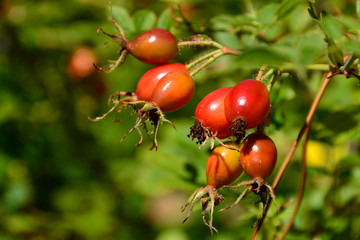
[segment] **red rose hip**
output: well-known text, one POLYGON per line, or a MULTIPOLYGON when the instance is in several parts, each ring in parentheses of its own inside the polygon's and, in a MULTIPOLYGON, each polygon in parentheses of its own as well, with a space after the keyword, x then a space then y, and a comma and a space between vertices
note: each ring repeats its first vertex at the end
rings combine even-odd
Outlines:
POLYGON ((237 143, 231 142, 226 142, 223 144, 227 146, 220 145, 215 148, 210 155, 207 162, 206 171, 207 183, 208 185, 217 189, 223 186, 231 183, 239 177, 243 170, 241 165, 239 159, 238 151, 239 147, 237 143), (229 147, 234 148, 232 149, 228 148, 229 147), (237 149, 238 150, 233 150, 233 149, 237 149))
POLYGON ((240 140, 245 136, 245 130, 248 129, 253 128, 257 126, 264 121, 269 111, 270 107, 270 102, 269 95, 268 91, 266 87, 262 82, 252 79, 248 79, 240 82, 234 87, 225 98, 224 102, 225 108, 225 114, 228 121, 232 122, 231 128, 232 136, 233 136, 240 140))
POLYGON ((160 65, 153 68, 147 71, 140 79, 137 85, 136 92, 136 96, 137 96, 139 100, 148 101, 150 101, 155 87, 157 85, 161 78, 162 78, 167 74, 171 72, 178 71, 188 72, 188 70, 184 64, 178 63, 168 63, 166 64, 160 65))
POLYGON ((168 31, 163 29, 152 29, 143 33, 138 36, 132 41, 128 43, 127 48, 130 53, 135 57, 140 60, 146 63, 156 65, 166 63, 176 56, 178 50, 177 45, 177 41, 174 35, 168 31))
POLYGON ((186 105, 191 99, 194 93, 195 88, 195 84, 193 79, 188 72, 181 71, 175 71, 167 74, 163 77, 160 80, 156 85, 152 94, 150 102, 157 106, 164 112, 169 112, 174 111, 186 105))
POLYGON ((267 177, 271 174, 276 164, 277 156, 277 150, 275 145, 273 141, 267 136, 261 133, 252 133, 245 138, 242 143, 240 147, 240 160, 242 167, 246 173, 248 175, 254 179, 257 178, 265 179, 267 177))
POLYGON ((252 79, 247 79, 249 80, 244 80, 237 84, 232 90, 225 98, 225 110, 226 118, 231 122, 237 118, 240 118, 247 122, 247 129, 249 129, 258 126, 265 118, 268 113, 270 106, 270 102, 269 95, 268 91, 266 87, 262 82, 252 79))
POLYGON ((189 213, 183 222, 185 222, 189 217, 195 204, 200 201, 203 209, 202 214, 204 222, 210 229, 211 233, 215 230, 217 232, 216 228, 212 226, 214 207, 224 201, 223 196, 219 194, 217 189, 231 183, 239 177, 243 170, 240 163, 238 153, 239 145, 234 142, 226 142, 221 145, 217 146, 211 153, 207 161, 206 172, 207 186, 199 189, 194 192, 187 201, 185 205, 181 209, 183 212, 187 206, 190 205, 189 213), (209 221, 204 217, 207 213, 210 216, 209 221))
POLYGON ((273 200, 276 209, 278 209, 275 200, 276 196, 274 190, 265 180, 273 171, 276 164, 277 156, 277 151, 276 147, 274 143, 269 137, 264 134, 259 132, 255 132, 247 136, 243 141, 240 147, 240 152, 239 156, 241 165, 245 173, 253 179, 249 181, 244 181, 240 183, 235 186, 231 186, 232 189, 236 189, 244 186, 248 186, 233 204, 219 211, 221 211, 230 208, 234 206, 246 196, 248 192, 252 191, 256 194, 261 196, 261 201, 265 206, 267 201, 273 200), (267 194, 270 194, 271 198, 267 198, 267 194))
POLYGON ((231 134, 230 128, 231 122, 229 122, 225 116, 224 101, 226 95, 232 90, 231 86, 226 88, 221 88, 214 91, 210 93, 201 100, 197 106, 195 113, 195 118, 201 122, 204 127, 208 127, 213 133, 217 133, 216 137, 220 139, 226 138, 230 136, 231 134))

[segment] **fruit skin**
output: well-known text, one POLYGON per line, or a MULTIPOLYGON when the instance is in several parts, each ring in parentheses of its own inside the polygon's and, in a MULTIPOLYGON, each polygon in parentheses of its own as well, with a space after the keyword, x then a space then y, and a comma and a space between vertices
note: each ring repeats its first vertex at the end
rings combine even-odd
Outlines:
POLYGON ((96 61, 96 57, 93 51, 89 48, 85 46, 80 46, 73 51, 70 57, 69 62, 67 68, 67 70, 70 76, 73 80, 81 80, 90 75, 95 69, 93 65, 96 61))
POLYGON ((240 159, 241 165, 247 175, 253 178, 260 178, 264 179, 269 176, 272 172, 276 164, 277 156, 277 150, 275 145, 273 141, 267 136, 261 133, 256 132, 249 135, 244 139, 240 147, 240 159))
POLYGON ((138 82, 136 90, 136 94, 139 100, 148 101, 150 101, 155 87, 162 77, 163 77, 170 72, 177 71, 189 72, 188 71, 188 70, 184 64, 178 63, 167 63, 169 64, 165 64, 157 66, 153 68, 148 71, 142 76, 138 82))
MULTIPOLYGON (((213 150, 208 159, 206 169, 207 184, 217 189, 223 186, 231 183, 237 179, 243 171, 243 169, 240 163, 239 156, 239 151, 228 148, 222 145, 219 145, 213 150)), ((225 142, 225 145, 239 150, 239 144, 232 142, 225 142)))
POLYGON ((166 30, 162 29, 152 29, 143 33, 138 36, 132 41, 128 43, 127 48, 130 53, 135 57, 140 60, 146 63, 156 65, 165 63, 169 61, 174 58, 178 51, 176 38, 173 34, 166 30))
POLYGON ((201 100, 197 106, 195 113, 195 118, 199 120, 204 127, 209 127, 213 133, 217 132, 216 136, 220 139, 226 138, 230 136, 231 134, 230 128, 231 124, 225 117, 224 100, 226 95, 232 90, 232 87, 228 87, 226 88, 221 88, 214 91, 210 93, 201 100))
POLYGON ((194 93, 195 89, 195 85, 194 81, 192 77, 189 73, 182 71, 174 71, 167 74, 163 77, 160 80, 156 85, 152 94, 150 102, 161 109, 164 112, 169 112, 174 111, 186 105, 191 99, 194 93))
POLYGON ((233 88, 225 98, 224 102, 225 106, 225 113, 227 120, 231 122, 238 118, 240 118, 248 123, 246 129, 249 129, 257 126, 264 120, 268 113, 270 108, 270 100, 268 91, 266 87, 262 82, 252 79, 248 79, 242 81, 235 86, 233 88))

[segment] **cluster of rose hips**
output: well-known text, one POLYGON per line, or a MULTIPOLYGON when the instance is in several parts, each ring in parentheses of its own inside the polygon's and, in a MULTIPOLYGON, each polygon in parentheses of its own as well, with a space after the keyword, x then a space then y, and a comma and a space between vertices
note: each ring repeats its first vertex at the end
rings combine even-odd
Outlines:
POLYGON ((244 186, 250 186, 239 197, 234 204, 225 209, 229 208, 235 205, 251 190, 260 195, 262 201, 265 205, 267 190, 274 201, 275 196, 271 187, 267 184, 265 180, 272 172, 275 166, 277 157, 277 151, 274 142, 267 136, 263 132, 263 127, 268 124, 270 111, 270 102, 268 90, 262 82, 254 79, 249 79, 242 81, 233 87, 223 88, 218 89, 208 94, 198 105, 195 112, 195 123, 191 130, 190 137, 198 139, 198 143, 204 144, 209 138, 212 142, 215 138, 220 144, 213 150, 208 159, 206 168, 207 186, 199 189, 193 193, 181 210, 184 211, 187 206, 190 205, 190 210, 184 222, 188 219, 195 204, 200 200, 202 205, 202 215, 204 223, 209 226, 211 231, 216 230, 212 224, 212 218, 214 207, 224 200, 223 196, 218 193, 218 189, 226 187, 234 189, 244 186), (243 171, 253 179, 250 181, 242 182, 235 186, 226 186, 236 180, 243 171), (246 136, 240 145, 239 144, 245 135, 245 130, 250 128, 258 127, 257 131, 246 136), (236 140, 223 143, 219 140, 231 137, 236 140), (207 212, 210 216, 210 220, 205 219, 207 212))
MULTIPOLYGON (((138 59, 146 63, 157 65, 145 73, 138 82, 135 93, 129 92, 118 92, 112 95, 109 99, 109 103, 113 102, 114 106, 105 114, 92 120, 100 120, 107 116, 110 112, 115 111, 119 112, 124 108, 131 106, 138 115, 135 125, 128 133, 136 129, 139 133, 141 138, 137 145, 142 144, 142 136, 140 127, 145 127, 145 133, 150 136, 151 132, 146 129, 146 122, 150 121, 154 127, 153 134, 153 148, 157 149, 157 143, 156 138, 159 126, 163 121, 172 123, 164 117, 163 113, 177 110, 187 104, 191 99, 194 93, 195 85, 193 78, 184 64, 180 63, 166 63, 170 60, 177 54, 178 49, 176 37, 168 31, 163 29, 153 29, 145 32, 136 37, 133 41, 129 42, 125 39, 121 38, 125 43, 122 48, 121 52, 125 53, 124 57, 129 53, 138 59)), ((106 34, 113 38, 117 38, 116 35, 112 35, 106 34)), ((101 70, 103 69, 97 66, 97 69, 101 70)))
MULTIPOLYGON (((217 89, 206 96, 198 105, 195 112, 195 124, 191 128, 189 137, 197 139, 197 143, 203 145, 210 139, 212 149, 216 139, 220 144, 213 150, 208 159, 206 168, 207 186, 196 190, 181 210, 183 211, 190 204, 190 210, 184 222, 188 219, 195 204, 200 200, 203 208, 202 214, 204 223, 209 226, 211 231, 216 230, 212 224, 212 217, 215 206, 225 199, 218 193, 218 189, 223 187, 236 188, 247 186, 245 191, 232 206, 242 199, 248 192, 253 191, 261 196, 267 195, 268 191, 274 200, 275 196, 270 186, 265 182, 265 178, 269 176, 275 167, 277 154, 274 142, 262 132, 270 120, 270 102, 268 90, 261 81, 252 79, 242 81, 233 87, 217 89), (243 171, 254 180, 243 182, 235 186, 226 186, 237 179, 243 171), (256 132, 246 136, 246 130, 258 127, 256 132), (231 138, 232 141, 221 142, 226 138, 231 138), (206 214, 210 214, 210 219, 206 220, 206 214)), ((128 41, 123 34, 120 36, 104 33, 112 38, 121 47, 119 60, 108 67, 110 71, 120 66, 128 54, 132 54, 136 58, 146 63, 157 65, 145 73, 138 82, 135 93, 129 92, 117 92, 110 97, 109 102, 114 106, 105 114, 92 120, 101 120, 113 111, 120 112, 123 108, 132 107, 138 115, 135 125, 129 132, 136 130, 140 133, 141 138, 138 145, 143 141, 140 127, 144 127, 147 135, 153 134, 153 148, 157 149, 156 135, 161 122, 171 122, 165 118, 163 113, 174 111, 186 105, 191 99, 194 93, 195 85, 193 78, 194 72, 190 71, 189 66, 181 63, 167 63, 177 54, 179 44, 174 36, 169 31, 162 29, 152 29, 141 34, 132 41, 128 41), (146 124, 149 120, 154 127, 153 132, 148 131, 146 124)), ((207 60, 205 57, 196 63, 207 60)), ((262 196, 262 202, 266 201, 262 196)), ((96 66, 100 70, 105 70, 96 66)), ((210 53, 209 58, 213 57, 210 53)))

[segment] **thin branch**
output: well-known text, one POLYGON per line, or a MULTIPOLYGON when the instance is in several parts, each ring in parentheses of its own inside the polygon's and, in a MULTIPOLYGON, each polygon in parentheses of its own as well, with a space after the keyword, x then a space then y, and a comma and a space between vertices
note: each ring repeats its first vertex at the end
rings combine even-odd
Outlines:
POLYGON ((204 68, 211 64, 219 58, 225 54, 221 51, 222 52, 219 52, 213 55, 206 61, 201 64, 190 72, 190 75, 193 76, 195 75, 204 68))
POLYGON ((306 174, 307 176, 306 167, 307 169, 306 162, 306 157, 307 145, 311 128, 310 126, 308 127, 306 131, 303 146, 302 152, 301 171, 301 176, 300 183, 297 196, 296 204, 291 217, 289 221, 285 227, 284 227, 278 240, 280 240, 284 239, 286 235, 292 226, 296 216, 301 204, 303 196, 306 183, 306 174))
MULTIPOLYGON (((312 71, 323 71, 327 72, 330 71, 330 67, 329 64, 309 64, 305 66, 306 69, 312 71)), ((280 65, 279 68, 281 71, 285 72, 289 71, 296 70, 296 65, 292 63, 285 63, 287 64, 280 65)))
POLYGON ((315 113, 321 99, 330 81, 334 75, 330 72, 325 74, 324 74, 322 83, 321 87, 314 100, 309 111, 302 129, 301 129, 297 138, 293 145, 293 146, 288 155, 284 161, 273 183, 273 188, 276 189, 279 183, 288 164, 295 151, 298 144, 306 130, 310 126, 315 113))
MULTIPOLYGON (((303 135, 310 126, 315 113, 319 103, 329 83, 333 76, 337 75, 338 73, 327 72, 329 73, 324 74, 322 83, 320 89, 317 94, 312 104, 308 113, 305 121, 300 131, 289 152, 282 164, 277 174, 272 186, 274 191, 275 192, 284 173, 301 139, 303 135)), ((252 236, 252 240, 256 239, 257 235, 261 228, 265 218, 270 205, 270 201, 268 201, 265 207, 264 216, 260 219, 256 228, 252 236)))
POLYGON ((224 54, 225 55, 229 55, 227 54, 234 55, 241 55, 242 53, 241 51, 226 47, 227 46, 223 46, 222 50, 224 54))
POLYGON ((213 51, 204 55, 199 57, 200 58, 195 59, 187 64, 186 63, 186 68, 189 69, 193 68, 193 67, 202 62, 208 59, 214 55, 217 54, 222 53, 222 50, 218 49, 218 50, 213 51))
POLYGON ((118 24, 113 16, 113 11, 111 2, 109 1, 108 3, 110 7, 111 19, 113 25, 119 32, 122 38, 126 39, 126 37, 127 39, 126 34, 122 27, 118 24))
POLYGON ((203 46, 214 47, 220 49, 224 48, 222 47, 224 46, 214 41, 210 40, 193 40, 195 41, 189 40, 191 41, 181 41, 177 43, 178 47, 191 46, 203 46))

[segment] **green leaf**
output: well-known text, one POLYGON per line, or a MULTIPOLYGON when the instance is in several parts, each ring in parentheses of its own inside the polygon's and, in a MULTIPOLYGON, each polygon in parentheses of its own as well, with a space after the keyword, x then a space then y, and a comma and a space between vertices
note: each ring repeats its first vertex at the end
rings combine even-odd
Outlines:
POLYGON ((112 6, 112 15, 114 19, 121 27, 125 32, 130 33, 135 31, 135 25, 127 10, 123 8, 115 6, 112 6))
POLYGON ((152 29, 155 25, 157 19, 156 15, 153 11, 145 9, 144 10, 140 10, 134 13, 133 18, 136 30, 139 31, 144 31, 152 29))
POLYGON ((349 131, 349 130, 358 126, 358 122, 354 119, 354 114, 356 114, 356 111, 355 113, 350 111, 352 109, 345 109, 347 110, 342 110, 331 113, 327 116, 322 121, 323 126, 329 131, 331 131, 333 135, 336 135, 342 132, 349 131))
POLYGON ((236 22, 233 16, 227 15, 221 15, 216 17, 215 17, 211 19, 212 26, 215 30, 220 31, 227 31, 233 27, 236 22))
POLYGON ((302 2, 301 0, 284 0, 280 5, 275 13, 278 19, 278 20, 283 18, 293 11, 298 4, 302 2))
POLYGON ((344 49, 343 47, 344 52, 348 53, 352 52, 354 55, 359 56, 360 54, 360 42, 356 40, 352 41, 347 41, 345 46, 344 44, 344 49))
POLYGON ((343 28, 347 29, 347 31, 352 32, 355 34, 357 34, 358 29, 360 29, 360 23, 359 19, 355 18, 351 16, 336 16, 336 18, 335 18, 339 25, 340 24, 341 24, 343 28))
POLYGON ((319 20, 314 7, 313 5, 314 1, 311 1, 309 0, 309 3, 308 1, 309 5, 308 10, 309 14, 313 20, 317 21, 319 20))
POLYGON ((258 22, 262 24, 267 25, 271 24, 276 21, 276 15, 279 9, 279 5, 277 4, 269 4, 267 5, 266 5, 258 11, 257 18, 258 22))
POLYGON ((295 56, 294 56, 297 62, 305 68, 307 64, 311 64, 317 61, 317 59, 318 59, 323 56, 324 52, 325 50, 326 52, 326 45, 324 41, 323 35, 316 32, 317 33, 307 34, 303 34, 303 35, 298 41, 296 45, 296 49, 295 56))
POLYGON ((244 68, 257 68, 262 65, 266 64, 270 66, 274 65, 278 65, 282 63, 286 62, 286 58, 281 54, 268 48, 255 48, 245 51, 244 53, 237 57, 238 62, 244 66, 244 68))
POLYGON ((240 44, 238 39, 237 36, 234 35, 226 32, 219 32, 215 33, 215 40, 220 42, 220 43, 225 45, 228 47, 235 49, 239 49, 241 48, 241 44, 240 44))
POLYGON ((339 48, 335 42, 331 37, 327 36, 325 40, 328 44, 328 55, 330 60, 335 66, 339 68, 343 65, 344 65, 343 53, 340 48, 339 48))
POLYGON ((326 34, 327 35, 335 40, 339 40, 344 37, 343 36, 344 28, 342 24, 336 19, 330 15, 324 12, 322 12, 321 15, 321 19, 320 24, 322 28, 322 29, 326 34))
POLYGON ((231 15, 221 15, 219 16, 214 17, 209 21, 211 21, 212 27, 215 31, 230 31, 234 33, 236 33, 244 30, 246 32, 251 31, 255 31, 259 24, 253 18, 249 16, 239 15, 235 16, 231 15))
POLYGON ((356 9, 357 15, 360 19, 360 0, 357 0, 356 3, 356 9))
POLYGON ((343 33, 343 27, 341 23, 339 22, 325 11, 320 12, 320 21, 319 23, 321 28, 324 33, 326 38, 325 39, 328 45, 328 56, 330 60, 336 67, 340 68, 344 63, 343 57, 343 53, 336 43, 335 40, 340 40, 343 36, 342 31, 343 33))
POLYGON ((157 26, 159 28, 165 29, 169 29, 171 24, 170 9, 168 8, 164 10, 160 15, 158 19, 157 26))

